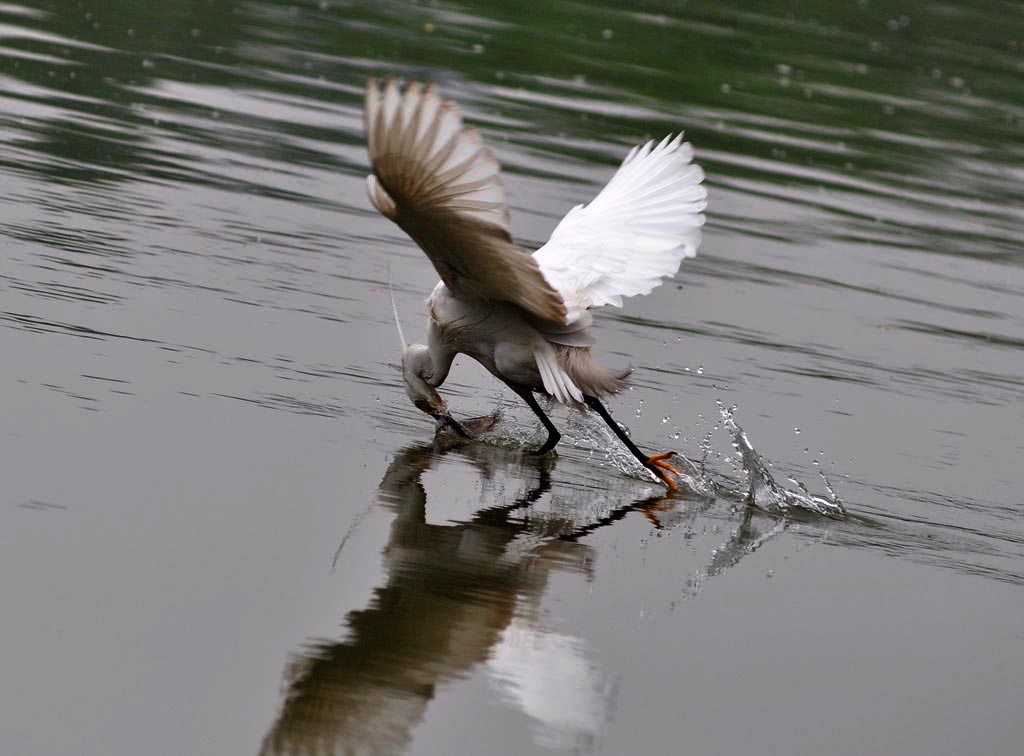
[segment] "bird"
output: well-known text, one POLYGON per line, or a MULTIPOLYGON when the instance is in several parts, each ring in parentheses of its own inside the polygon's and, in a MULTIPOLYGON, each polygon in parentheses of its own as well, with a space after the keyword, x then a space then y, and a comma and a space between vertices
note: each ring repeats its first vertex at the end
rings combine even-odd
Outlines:
POLYGON ((406 393, 416 407, 463 436, 471 435, 452 415, 437 389, 445 382, 456 354, 470 356, 522 398, 543 424, 548 439, 531 453, 542 455, 554 449, 562 436, 534 395, 577 409, 596 412, 639 463, 674 492, 679 472, 670 462, 676 451, 648 455, 639 449, 601 401, 623 390, 628 372, 605 369, 592 357, 594 310, 607 305, 621 307, 625 298, 646 294, 677 272, 683 259, 696 256, 707 203, 703 169, 693 161, 694 151, 680 133, 633 147, 603 189, 587 204, 576 205, 560 221, 545 244, 532 253, 512 240, 509 211, 498 159, 474 126, 466 125, 456 102, 442 97, 436 84, 408 81, 403 88, 392 75, 380 81, 370 75, 365 88, 364 123, 371 168, 365 184, 372 206, 404 230, 429 258, 440 278, 428 299, 427 344, 407 344, 392 300, 402 351, 402 373, 406 393))

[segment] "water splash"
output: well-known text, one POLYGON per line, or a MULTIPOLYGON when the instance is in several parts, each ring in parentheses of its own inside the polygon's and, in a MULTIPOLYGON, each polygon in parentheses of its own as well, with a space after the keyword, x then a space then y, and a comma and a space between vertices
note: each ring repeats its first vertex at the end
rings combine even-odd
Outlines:
POLYGON ((791 477, 786 478, 800 490, 794 491, 781 486, 775 479, 741 427, 734 420, 735 405, 727 408, 718 403, 724 426, 732 434, 734 447, 740 455, 747 475, 749 500, 755 507, 764 511, 783 515, 801 510, 835 518, 846 518, 847 512, 823 472, 819 471, 828 492, 827 496, 812 494, 803 483, 791 477))
MULTIPOLYGON (((802 482, 790 476, 785 477, 794 488, 788 488, 777 482, 769 470, 768 465, 754 448, 747 435, 734 419, 736 405, 727 407, 717 400, 720 419, 705 431, 698 444, 702 457, 696 462, 680 454, 671 460, 679 470, 678 481, 693 493, 708 497, 725 494, 744 497, 756 508, 769 513, 787 515, 800 510, 834 518, 846 518, 847 512, 823 471, 816 465, 827 492, 824 496, 810 492, 802 482), (729 432, 740 464, 716 451, 712 443, 713 434, 720 429, 729 432), (723 459, 740 468, 741 478, 733 480, 727 474, 710 470, 710 460, 723 459)), ((599 464, 609 466, 631 477, 653 482, 659 480, 635 458, 598 416, 587 413, 570 411, 563 430, 563 444, 582 451, 599 464)), ((488 422, 480 426, 479 441, 509 448, 522 448, 542 443, 546 433, 540 423, 517 418, 511 411, 513 406, 503 398, 490 417, 474 419, 488 422)), ((555 403, 549 402, 545 410, 550 411, 555 403)), ((620 427, 629 435, 629 429, 620 423, 620 427)))
MULTIPOLYGON (((588 448, 592 456, 600 456, 603 462, 629 476, 652 481, 660 481, 631 454, 604 422, 594 415, 572 412, 567 428, 567 434, 572 436, 573 445, 579 448, 588 448)), ((680 472, 676 480, 697 494, 711 496, 716 494, 717 488, 714 482, 705 472, 703 464, 699 465, 681 454, 677 454, 670 461, 680 472)), ((620 427, 630 436, 629 429, 620 423, 620 427)))
MULTIPOLYGON (((567 445, 584 452, 599 464, 609 466, 630 477, 662 484, 657 478, 634 457, 600 418, 590 413, 570 411, 562 430, 562 448, 567 445)), ((505 402, 503 396, 502 401, 492 414, 494 421, 489 428, 478 436, 478 441, 511 448, 535 446, 543 442, 546 432, 539 422, 520 419, 513 414, 514 402, 505 402)), ((706 473, 703 462, 699 464, 680 454, 672 458, 672 462, 680 471, 679 482, 697 494, 711 496, 719 492, 715 483, 706 473)), ((550 413, 555 403, 549 401, 544 409, 550 413)), ((620 427, 630 436, 629 428, 620 422, 620 427)))
MULTIPOLYGON (((589 413, 577 412, 570 412, 566 429, 566 433, 574 447, 587 450, 591 456, 629 476, 649 480, 655 480, 654 476, 634 458, 609 427, 598 417, 589 413)), ((627 435, 631 435, 629 428, 620 422, 620 426, 627 435)))

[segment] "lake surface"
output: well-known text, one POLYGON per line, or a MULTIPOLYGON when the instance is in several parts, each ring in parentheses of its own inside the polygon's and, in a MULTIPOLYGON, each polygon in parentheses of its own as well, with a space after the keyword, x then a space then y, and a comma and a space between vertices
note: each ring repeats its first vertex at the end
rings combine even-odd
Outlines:
POLYGON ((0 675, 0 752, 22 756, 355 753, 470 754, 1017 754, 1024 736, 1024 123, 1024 7, 1019 3, 862 2, 594 3, 97 2, 0 3, 0 472, 0 675), (405 398, 386 282, 390 267, 407 334, 419 333, 435 274, 420 251, 367 203, 361 105, 365 76, 390 74, 436 81, 481 130, 503 163, 517 239, 538 246, 569 207, 592 198, 633 143, 684 128, 709 178, 708 222, 701 253, 655 293, 598 314, 599 353, 610 366, 634 366, 632 388, 609 404, 642 447, 684 452, 699 484, 668 499, 660 486, 623 473, 594 424, 556 409, 566 439, 549 459, 522 454, 537 423, 482 368, 460 358, 443 392, 459 418, 502 410, 503 443, 449 444, 405 398), (748 507, 743 469, 723 414, 731 410, 780 487, 837 493, 849 517, 781 516, 748 507))

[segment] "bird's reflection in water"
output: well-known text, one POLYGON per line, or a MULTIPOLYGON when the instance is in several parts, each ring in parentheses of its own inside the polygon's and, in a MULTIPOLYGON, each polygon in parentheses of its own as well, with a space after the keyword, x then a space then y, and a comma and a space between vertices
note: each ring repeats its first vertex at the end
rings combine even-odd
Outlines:
MULTIPOLYGON (((522 710, 534 723, 537 740, 547 745, 584 747, 600 734, 609 716, 613 688, 582 640, 547 628, 538 609, 550 576, 560 570, 587 574, 594 555, 581 538, 640 509, 656 524, 673 514, 661 497, 639 499, 609 510, 585 523, 567 517, 527 519, 527 510, 550 490, 552 460, 486 445, 441 439, 433 444, 406 448, 392 461, 379 488, 379 502, 395 513, 384 555, 387 582, 376 589, 369 607, 348 614, 346 640, 313 642, 289 662, 283 708, 263 744, 262 754, 329 753, 395 753, 404 751, 439 686, 470 674, 481 664, 502 699, 522 710), (483 508, 464 523, 428 524, 426 490, 421 481, 423 474, 450 452, 461 455, 488 477, 501 468, 537 481, 517 499, 483 508)), ((742 542, 730 546, 733 561, 744 551, 742 542)))

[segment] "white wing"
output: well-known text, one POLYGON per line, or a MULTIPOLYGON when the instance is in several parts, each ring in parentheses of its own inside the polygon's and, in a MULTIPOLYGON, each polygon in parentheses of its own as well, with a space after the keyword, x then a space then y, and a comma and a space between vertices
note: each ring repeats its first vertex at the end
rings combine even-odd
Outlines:
POLYGON ((546 280, 561 294, 567 309, 567 325, 579 321, 589 309, 609 304, 621 307, 623 297, 648 294, 665 278, 675 275, 683 258, 694 257, 700 242, 707 197, 702 169, 692 162, 693 150, 680 134, 672 140, 671 135, 655 146, 653 141, 632 149, 607 185, 589 205, 577 205, 559 223, 548 242, 533 254, 546 280))

